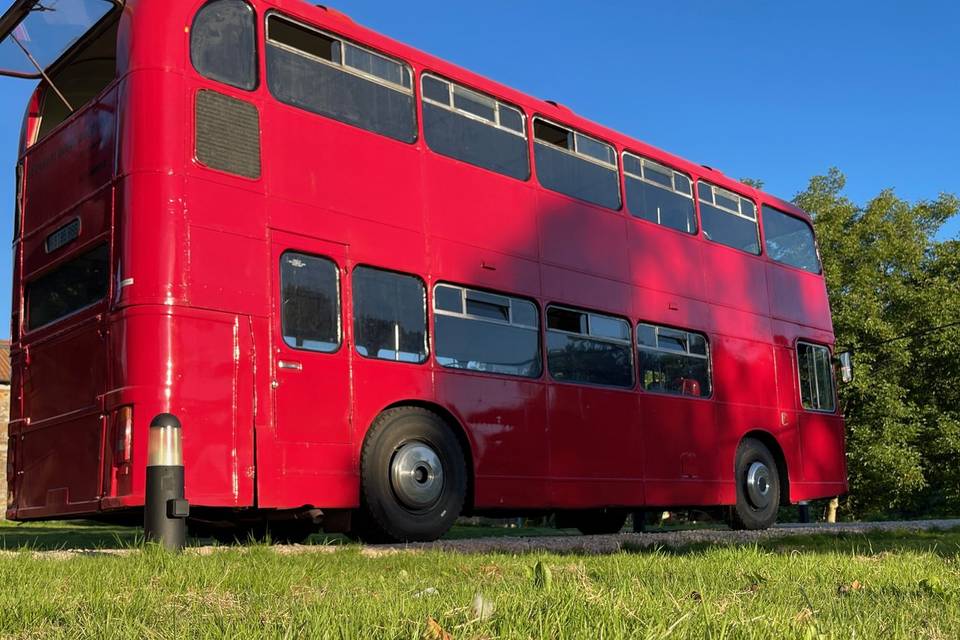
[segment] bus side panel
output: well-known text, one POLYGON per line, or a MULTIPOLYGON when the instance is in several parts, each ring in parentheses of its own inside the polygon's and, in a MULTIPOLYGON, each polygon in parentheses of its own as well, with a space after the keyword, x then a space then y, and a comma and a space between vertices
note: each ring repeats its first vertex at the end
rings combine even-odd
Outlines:
POLYGON ((143 476, 147 454, 146 441, 150 420, 160 412, 171 412, 182 422, 186 496, 193 505, 241 507, 253 505, 253 343, 249 319, 243 316, 171 307, 139 306, 125 311, 114 321, 113 330, 119 387, 110 394, 112 407, 133 404, 134 427, 133 446, 133 479, 127 495, 116 495, 115 487, 104 501, 104 508, 143 504, 143 476))
POLYGON ((624 214, 593 206, 543 189, 537 196, 537 210, 541 244, 541 258, 544 262, 624 282, 629 280, 628 252, 624 214))
POLYGON ((466 429, 473 446, 472 456, 476 483, 474 506, 480 508, 511 508, 543 506, 547 486, 548 454, 545 413, 545 386, 537 381, 486 376, 472 373, 441 370, 437 374, 437 395, 466 429))
POLYGON ((186 494, 192 504, 216 506, 248 506, 253 504, 252 478, 253 474, 252 356, 249 322, 245 316, 218 314, 214 317, 178 317, 174 339, 176 391, 173 395, 180 411, 174 411, 185 425, 183 438, 186 494))
POLYGON ((825 280, 822 276, 806 272, 801 270, 769 263, 766 269, 769 291, 771 315, 776 318, 816 328, 825 331, 832 332, 832 324, 829 305, 825 303, 827 296, 825 280))
POLYGON ((716 305, 723 306, 766 316, 770 311, 767 288, 764 261, 760 256, 754 257, 744 252, 706 240, 702 245, 703 274, 707 299, 716 305))
POLYGON ((29 518, 97 511, 100 495, 100 470, 102 450, 103 422, 97 411, 86 415, 63 419, 57 419, 22 429, 17 454, 22 475, 18 484, 17 518, 29 518))
MULTIPOLYGON (((423 157, 424 176, 423 185, 430 232, 436 237, 536 260, 539 254, 538 243, 537 218, 533 214, 536 201, 536 191, 527 184, 437 154, 425 153, 423 157)), ((473 268, 476 278, 482 276, 480 263, 469 264, 465 259, 462 264, 473 268)), ((516 291, 515 284, 505 283, 502 289, 507 292, 516 291)), ((442 270, 434 273, 440 278, 452 277, 442 270)))
MULTIPOLYGON (((640 219, 632 219, 627 222, 631 276, 632 284, 651 290, 668 292, 672 299, 683 297, 701 300, 705 299, 703 272, 701 265, 701 244, 696 237, 640 219)), ((682 325, 701 330, 707 328, 703 324, 682 325)), ((648 314, 640 313, 638 317, 653 320, 648 314)), ((642 311, 647 309, 641 305, 637 305, 642 311)), ((678 324, 679 320, 674 320, 672 324, 678 324)))
POLYGON ((27 346, 27 363, 24 380, 24 414, 30 421, 21 425, 18 453, 19 465, 17 517, 27 518, 95 511, 100 497, 101 462, 103 430, 100 398, 106 377, 106 347, 100 315, 88 316, 74 327, 27 346))
MULTIPOLYGON (((422 231, 420 153, 417 147, 377 135, 359 134, 356 128, 275 102, 263 115, 263 128, 270 133, 262 138, 265 173, 268 177, 271 196, 302 202, 319 204, 331 211, 349 214, 357 218, 409 230, 422 231)), ((382 228, 375 231, 378 235, 385 235, 382 228)))
POLYGON ((800 415, 800 426, 803 473, 805 481, 797 484, 795 496, 797 500, 804 500, 836 496, 847 492, 847 483, 845 449, 845 431, 842 418, 837 415, 803 411, 800 415))

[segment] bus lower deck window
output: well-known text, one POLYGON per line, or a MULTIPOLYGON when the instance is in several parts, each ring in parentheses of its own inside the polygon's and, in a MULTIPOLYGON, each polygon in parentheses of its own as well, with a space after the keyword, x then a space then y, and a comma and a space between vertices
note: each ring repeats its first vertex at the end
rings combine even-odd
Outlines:
POLYGON ((800 394, 802 406, 809 410, 832 412, 836 406, 834 400, 835 394, 831 363, 830 352, 827 347, 798 341, 797 348, 800 394))
POLYGON ((435 286, 434 297, 435 350, 437 362, 443 367, 490 373, 528 377, 539 377, 541 371, 538 312, 533 302, 513 297, 473 290, 445 284, 435 286))
POLYGON ((709 354, 706 337, 701 334, 657 325, 641 323, 637 327, 637 343, 640 383, 644 390, 648 391, 697 397, 709 397, 712 392, 710 375, 709 354))
POLYGON ((354 336, 357 352, 364 357, 414 363, 423 363, 427 356, 426 309, 426 294, 423 282, 418 277, 368 267, 360 266, 353 270, 352 287, 354 314, 354 336))
POLYGON ((341 337, 338 268, 331 260, 294 252, 285 252, 281 258, 280 270, 281 286, 281 323, 283 339, 286 344, 295 348, 323 352, 333 352, 339 348, 341 337))
POLYGON ((625 320, 612 316, 555 306, 547 307, 547 356, 548 370, 554 379, 564 382, 575 382, 628 388, 633 386, 633 361, 630 343, 630 326, 625 320))

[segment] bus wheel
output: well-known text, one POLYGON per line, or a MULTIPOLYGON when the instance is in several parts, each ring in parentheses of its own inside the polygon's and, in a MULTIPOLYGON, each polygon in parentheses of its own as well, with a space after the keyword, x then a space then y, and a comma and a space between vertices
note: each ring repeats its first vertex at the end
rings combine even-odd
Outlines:
POLYGON ((467 471, 462 448, 446 422, 437 414, 419 407, 399 407, 382 413, 370 429, 361 451, 361 504, 354 520, 354 534, 363 541, 371 542, 433 541, 446 533, 459 515, 465 502, 467 483, 467 471))
POLYGON ((736 476, 736 505, 730 508, 729 521, 731 528, 752 530, 769 528, 776 520, 781 496, 780 477, 776 462, 769 449, 761 442, 752 438, 745 438, 737 449, 735 464, 736 476))

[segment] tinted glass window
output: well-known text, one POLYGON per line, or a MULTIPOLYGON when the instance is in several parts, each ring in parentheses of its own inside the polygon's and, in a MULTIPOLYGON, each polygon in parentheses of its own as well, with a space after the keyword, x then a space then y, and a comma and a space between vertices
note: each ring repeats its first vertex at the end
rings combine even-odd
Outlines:
POLYGON ((682 174, 662 165, 624 153, 624 168, 627 208, 633 216, 681 231, 692 234, 697 232, 696 214, 688 178, 682 174))
POLYGON ((550 306, 547 310, 547 355, 548 369, 552 377, 559 381, 629 387, 633 386, 633 364, 629 336, 629 325, 621 319, 587 312, 550 306), (625 339, 610 336, 627 335, 625 339))
POLYGON ((620 205, 619 177, 612 146, 552 124, 536 120, 534 129, 536 138, 535 153, 538 180, 545 188, 612 209, 618 209, 620 205))
POLYGON ((296 23, 276 18, 269 18, 268 23, 269 31, 268 36, 271 41, 287 46, 301 53, 340 64, 342 60, 342 51, 341 44, 338 40, 296 23))
POLYGON ((519 133, 523 133, 524 129, 524 122, 522 114, 519 110, 507 106, 501 103, 499 110, 500 125, 506 128, 519 133))
POLYGON ((409 70, 405 65, 393 60, 344 41, 342 45, 344 53, 344 65, 355 70, 361 71, 393 84, 407 88, 411 87, 409 70))
POLYGON ((641 386, 648 391, 707 398, 712 394, 709 361, 705 337, 700 334, 654 325, 641 324, 637 326, 638 344, 638 360, 641 386))
POLYGON ((807 409, 823 411, 833 411, 835 406, 833 380, 830 353, 826 347, 804 343, 797 344, 800 390, 802 406, 807 409))
POLYGON ((466 313, 472 316, 504 322, 509 322, 510 318, 510 299, 504 297, 477 291, 467 291, 466 300, 466 313))
POLYGON ((474 115, 492 123, 496 123, 497 102, 492 99, 459 86, 454 86, 453 99, 453 106, 458 109, 474 115))
POLYGON ((458 287, 439 285, 435 288, 434 299, 435 309, 463 313, 463 290, 458 287))
POLYGON ((409 70, 399 62, 275 16, 269 16, 267 26, 267 84, 274 97, 282 102, 405 142, 413 142, 416 137, 416 121, 409 70))
POLYGON ((34 329, 46 325, 100 301, 106 296, 109 284, 109 247, 103 244, 88 252, 67 262, 27 284, 26 288, 28 329, 34 329))
POLYGON ((434 308, 436 360, 443 367, 527 377, 539 377, 541 370, 538 333, 538 320, 535 306, 524 300, 445 285, 436 287, 434 308), (465 301, 466 312, 451 310, 454 292, 465 301))
POLYGON ((281 323, 284 342, 291 347, 324 352, 335 352, 340 346, 340 322, 338 269, 331 260, 288 251, 281 258, 280 270, 281 282, 281 323))
POLYGON ((424 75, 422 78, 422 94, 423 98, 431 100, 449 106, 450 102, 450 86, 447 82, 431 76, 424 75))
POLYGON ((206 4, 198 11, 190 31, 190 53, 192 63, 197 72, 206 77, 241 89, 252 90, 257 85, 256 23, 253 9, 243 0, 215 0, 206 4))
POLYGON ((774 260, 815 273, 820 273, 821 269, 814 239, 813 231, 807 223, 797 218, 782 213, 767 206, 763 206, 762 213, 765 244, 769 256, 774 260))
POLYGON ((424 137, 429 147, 437 153, 508 176, 523 180, 529 176, 529 153, 520 112, 494 99, 454 85, 451 97, 450 83, 424 75, 423 80, 423 115, 424 137))
POLYGON ((615 151, 610 145, 582 135, 578 133, 575 136, 575 150, 578 154, 598 160, 606 164, 615 166, 615 151))
POLYGON ((701 221, 705 238, 709 240, 751 253, 760 255, 760 248, 754 204, 746 198, 700 181, 698 188, 701 221))
POLYGON ((416 363, 423 362, 427 355, 425 289, 421 280, 415 277, 366 267, 357 267, 353 273, 354 332, 357 352, 366 357, 416 363))

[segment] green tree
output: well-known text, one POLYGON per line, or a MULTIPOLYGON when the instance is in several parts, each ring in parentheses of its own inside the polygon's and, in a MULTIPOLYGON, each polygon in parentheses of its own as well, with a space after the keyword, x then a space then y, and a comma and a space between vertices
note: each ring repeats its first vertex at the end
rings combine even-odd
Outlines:
POLYGON ((846 506, 858 515, 960 510, 960 353, 960 325, 945 326, 960 320, 960 242, 936 242, 936 233, 960 207, 957 197, 943 193, 937 200, 908 203, 886 189, 861 207, 842 195, 846 180, 840 171, 832 168, 827 175, 812 178, 807 189, 796 196, 795 203, 813 216, 826 275, 838 347, 855 351, 855 381, 839 390, 848 430, 847 446, 851 491, 846 506))

